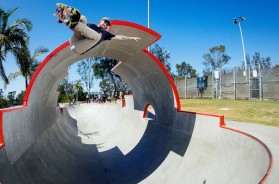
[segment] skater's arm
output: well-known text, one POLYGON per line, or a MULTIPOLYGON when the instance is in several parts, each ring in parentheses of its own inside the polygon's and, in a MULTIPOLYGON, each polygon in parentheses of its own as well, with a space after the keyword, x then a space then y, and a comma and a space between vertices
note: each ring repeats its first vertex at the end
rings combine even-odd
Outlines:
POLYGON ((106 29, 107 32, 110 32, 111 26, 108 26, 106 29))
POLYGON ((137 37, 131 37, 120 35, 114 35, 116 36, 110 39, 119 40, 134 40, 138 42, 141 38, 137 37))

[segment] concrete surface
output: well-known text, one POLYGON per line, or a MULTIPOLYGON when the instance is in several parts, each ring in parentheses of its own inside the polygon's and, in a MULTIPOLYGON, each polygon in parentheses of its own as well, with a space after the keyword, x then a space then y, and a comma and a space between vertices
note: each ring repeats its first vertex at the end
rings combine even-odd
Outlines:
POLYGON ((279 159, 278 161, 279 155, 279 128, 275 127, 261 125, 248 123, 232 121, 226 121, 226 124, 229 126, 245 132, 251 134, 251 135, 256 137, 262 141, 263 141, 263 143, 267 145, 267 146, 270 150, 274 158, 274 161, 272 171, 270 175, 267 179, 267 183, 273 184, 279 183, 279 159))
MULTIPOLYGON (((132 40, 124 41, 115 40, 105 41, 84 55, 75 55, 70 50, 68 41, 64 43, 47 56, 32 77, 24 99, 24 105, 16 108, 0 110, 0 182, 4 184, 9 183, 94 183, 191 183, 211 183, 215 184, 232 183, 263 183, 271 170, 271 164, 276 162, 276 158, 271 157, 270 150, 255 138, 225 126, 222 116, 181 111, 179 97, 172 78, 160 61, 145 49, 160 38, 159 34, 145 27, 132 23, 121 21, 112 21, 112 33, 130 36, 137 36, 142 38, 139 43, 132 40), (83 104, 66 108, 57 107, 57 100, 58 94, 56 90, 59 84, 67 74, 67 68, 73 63, 89 57, 104 57, 113 58, 121 61, 112 71, 121 76, 132 90, 133 95, 126 98, 127 104, 125 108, 113 103, 100 105, 92 104, 83 104), (154 113, 145 113, 149 105, 153 107, 154 113), (147 114, 148 118, 143 118, 143 114, 147 114)), ((279 183, 274 173, 272 179, 267 181, 279 183)))

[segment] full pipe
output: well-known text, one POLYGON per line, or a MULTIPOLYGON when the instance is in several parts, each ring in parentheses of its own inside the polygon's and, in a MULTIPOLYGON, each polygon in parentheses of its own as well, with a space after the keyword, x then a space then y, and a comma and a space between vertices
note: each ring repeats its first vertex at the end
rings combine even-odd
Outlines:
POLYGON ((259 140, 245 133, 230 128, 225 125, 223 116, 181 111, 179 97, 174 82, 164 66, 146 48, 160 38, 159 34, 143 26, 129 22, 113 20, 111 32, 117 34, 141 37, 140 42, 130 41, 105 41, 84 55, 73 54, 70 50, 68 41, 61 45, 46 57, 33 76, 27 89, 23 106, 0 110, 0 181, 4 184, 9 183, 136 183, 254 183, 264 183, 271 171, 273 158, 268 148, 259 140), (58 94, 56 90, 59 84, 67 75, 67 67, 76 62, 91 57, 104 57, 116 59, 119 63, 113 70, 127 83, 133 92, 133 96, 126 100, 126 107, 122 108, 107 105, 98 107, 81 105, 75 109, 57 106, 57 100, 58 94), (94 138, 92 131, 90 135, 81 133, 82 122, 83 126, 82 131, 86 131, 85 124, 89 123, 93 132, 95 126, 100 138, 94 138), (156 118, 152 119, 146 118, 149 105, 153 107, 156 118), (91 118, 83 119, 78 115, 88 111, 87 115, 96 113, 91 118), (91 143, 84 143, 81 134, 93 139, 91 143))

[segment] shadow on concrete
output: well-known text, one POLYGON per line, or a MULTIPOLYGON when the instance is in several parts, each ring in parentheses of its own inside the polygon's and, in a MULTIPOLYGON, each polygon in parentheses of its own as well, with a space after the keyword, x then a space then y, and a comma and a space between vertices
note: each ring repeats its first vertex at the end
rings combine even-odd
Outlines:
POLYGON ((149 122, 144 134, 140 141, 132 151, 125 155, 116 147, 110 150, 103 152, 98 152, 96 145, 90 145, 82 144, 78 132, 76 121, 70 117, 65 108, 59 119, 48 127, 38 138, 34 144, 27 149, 24 153, 14 164, 10 164, 4 148, 0 150, 1 158, 1 171, 0 178, 3 183, 81 183, 85 184, 90 183, 138 183, 154 172, 160 165, 171 151, 183 156, 187 150, 188 145, 191 138, 191 133, 194 127, 195 117, 189 118, 193 121, 184 123, 189 125, 183 130, 178 130, 163 126, 155 120, 149 122))

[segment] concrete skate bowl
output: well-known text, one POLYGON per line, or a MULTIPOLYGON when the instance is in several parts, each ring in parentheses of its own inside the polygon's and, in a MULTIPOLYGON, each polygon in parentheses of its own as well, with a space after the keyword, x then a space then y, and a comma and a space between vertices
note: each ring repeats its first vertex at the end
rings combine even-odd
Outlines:
POLYGON ((23 106, 0 110, 0 141, 1 145, 0 154, 0 182, 4 184, 9 183, 118 183, 124 184, 131 183, 223 183, 263 183, 267 180, 272 167, 272 155, 267 147, 259 140, 243 132, 231 129, 225 125, 223 116, 181 111, 178 94, 172 79, 163 65, 150 53, 145 49, 160 38, 159 34, 147 28, 133 23, 121 21, 112 21, 111 33, 141 37, 139 43, 132 40, 126 41, 105 41, 84 55, 73 54, 70 50, 68 42, 64 43, 47 56, 35 73, 26 92, 23 106), (112 70, 123 78, 132 90, 134 96, 126 96, 126 106, 122 108, 114 104, 84 104, 72 107, 58 107, 57 102, 58 94, 56 90, 59 84, 67 75, 67 67, 76 62, 89 57, 105 57, 122 61, 112 70), (151 119, 147 117, 147 109, 151 105, 157 118, 151 119))

